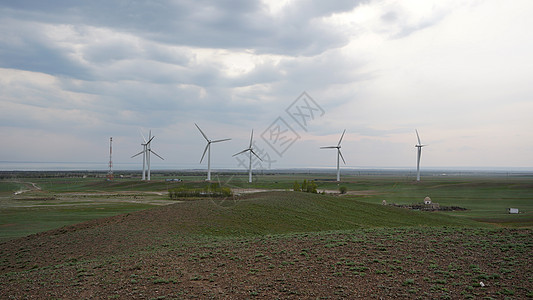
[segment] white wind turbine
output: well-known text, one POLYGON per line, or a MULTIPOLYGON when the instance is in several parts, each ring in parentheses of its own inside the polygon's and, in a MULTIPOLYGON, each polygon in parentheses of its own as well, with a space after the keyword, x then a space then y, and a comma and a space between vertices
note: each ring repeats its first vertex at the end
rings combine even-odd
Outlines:
POLYGON ((321 149, 337 149, 337 182, 340 182, 340 159, 341 157, 345 165, 346 163, 342 154, 340 150, 341 146, 341 143, 346 130, 344 130, 338 143, 337 146, 329 146, 321 147, 321 149))
POLYGON ((143 163, 142 180, 146 180, 146 178, 149 182, 151 178, 150 157, 151 152, 152 153, 161 159, 164 160, 161 156, 158 155, 155 151, 151 150, 151 142, 155 137, 156 136, 151 136, 151 131, 150 129, 149 135, 149 139, 147 142, 141 131, 141 133, 144 143, 140 144, 143 146, 143 150, 140 152, 132 156, 132 158, 133 158, 139 155, 143 154, 143 163), (147 165, 147 169, 146 171, 146 167, 147 165))
POLYGON ((420 163, 421 157, 422 147, 427 146, 422 144, 417 130, 415 129, 416 134, 417 136, 418 144, 414 146, 417 148, 417 181, 420 181, 420 163))
POLYGON ((252 181, 252 154, 256 156, 258 159, 262 161, 262 159, 254 152, 252 147, 253 139, 253 130, 252 128, 250 143, 248 148, 243 150, 242 151, 235 154, 232 156, 235 156, 246 152, 249 151, 249 183, 253 182, 252 181))
POLYGON ((208 155, 208 168, 207 181, 210 181, 211 179, 211 175, 210 156, 210 151, 211 143, 215 143, 220 142, 231 140, 232 139, 226 138, 228 139, 212 140, 208 139, 208 138, 205 133, 201 130, 199 126, 195 123, 196 126, 204 138, 206 139, 207 143, 200 161, 201 164, 206 153, 207 151, 208 155))

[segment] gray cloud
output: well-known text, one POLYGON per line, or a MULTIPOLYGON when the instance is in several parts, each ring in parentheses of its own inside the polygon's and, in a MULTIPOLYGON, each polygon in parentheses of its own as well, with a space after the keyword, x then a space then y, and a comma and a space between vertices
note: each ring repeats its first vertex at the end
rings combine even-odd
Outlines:
POLYGON ((342 0, 319 3, 312 1, 295 1, 280 15, 272 16, 260 1, 132 1, 125 2, 110 1, 55 1, 44 3, 40 1, 17 1, 3 3, 0 10, 19 19, 30 19, 44 23, 85 25, 108 28, 121 32, 133 34, 149 40, 177 45, 185 45, 197 47, 239 49, 253 48, 262 53, 315 55, 333 46, 341 46, 347 42, 347 36, 320 21, 320 18, 336 12, 349 11, 364 1, 355 2, 342 0))
POLYGON ((0 67, 28 70, 62 76, 69 76, 79 78, 86 78, 90 77, 87 69, 72 60, 68 49, 64 49, 50 42, 42 33, 42 29, 39 28, 39 24, 31 22, 24 22, 12 20, 0 20, 0 67))
MULTIPOLYGON (((513 21, 520 15, 514 7, 504 7, 510 11, 494 19, 494 2, 480 3, 482 10, 466 9, 457 14, 454 9, 458 4, 416 5, 413 9, 395 1, 326 1, 294 0, 273 13, 262 1, 5 1, 0 4, 0 80, 1 124, 4 134, 15 140, 18 134, 50 132, 50 136, 67 141, 73 136, 94 147, 112 132, 138 147, 138 127, 157 130, 158 142, 170 149, 176 148, 175 135, 179 135, 188 149, 203 149, 201 136, 192 135, 193 122, 199 122, 217 133, 231 132, 242 137, 245 144, 251 126, 259 132, 270 124, 305 90, 326 110, 325 118, 313 123, 307 141, 302 141, 302 149, 323 141, 323 135, 338 135, 345 127, 350 133, 347 145, 364 142, 368 156, 375 155, 371 148, 389 143, 401 145, 404 138, 412 151, 413 127, 423 126, 425 134, 441 130, 443 145, 450 141, 451 132, 469 126, 481 132, 486 127, 498 128, 515 124, 510 130, 529 140, 528 131, 519 131, 532 122, 526 113, 516 118, 516 111, 528 112, 530 88, 527 84, 532 69, 526 66, 531 49, 521 46, 528 37, 517 25, 501 22, 513 14, 513 21), (472 26, 471 13, 482 14, 480 25, 490 29, 481 31, 472 26), (498 70, 514 70, 505 75, 488 77, 487 71, 499 66, 498 70), (368 20, 356 13, 360 6, 370 12, 368 20), (501 116, 502 110, 514 118, 501 116), (412 34, 424 30, 431 34, 412 34), (493 35, 499 31, 512 34, 493 35)), ((305 157, 294 157, 296 164, 307 161, 305 157)), ((178 158, 187 160, 187 153, 181 153, 178 158)), ((58 149, 57 145, 48 145, 49 149, 58 149)), ((42 137, 42 144, 51 139, 42 137)))

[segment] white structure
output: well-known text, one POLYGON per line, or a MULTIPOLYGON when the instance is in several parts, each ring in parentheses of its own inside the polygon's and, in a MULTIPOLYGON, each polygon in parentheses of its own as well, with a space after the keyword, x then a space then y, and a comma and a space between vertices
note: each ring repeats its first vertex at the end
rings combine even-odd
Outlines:
POLYGON ((508 208, 508 213, 511 214, 519 214, 519 209, 517 208, 508 208))
POLYGON ((416 136, 417 134, 418 144, 414 146, 417 148, 417 181, 420 181, 420 163, 422 147, 427 146, 422 144, 417 130, 415 128, 416 136))
POLYGON ((341 146, 341 143, 346 130, 344 130, 338 143, 337 146, 329 146, 321 147, 321 149, 337 149, 337 182, 340 182, 340 170, 339 161, 341 157, 345 165, 346 163, 344 159, 340 150, 341 146))
POLYGON ((210 151, 211 143, 215 143, 220 142, 231 140, 230 138, 217 140, 209 140, 205 133, 201 130, 199 126, 195 123, 196 126, 204 138, 206 139, 207 143, 200 161, 200 163, 202 162, 204 157, 207 151, 208 157, 208 167, 207 180, 210 181, 211 179, 211 175, 210 156, 210 151))
POLYGON ((144 143, 140 144, 143 146, 143 150, 140 152, 132 156, 132 158, 133 158, 139 155, 143 154, 143 163, 142 180, 146 180, 150 181, 151 178, 150 155, 152 153, 161 159, 164 160, 161 156, 151 149, 151 143, 155 136, 151 137, 151 131, 150 129, 149 135, 149 139, 147 142, 141 131, 141 133, 144 143), (147 173, 146 170, 146 166, 147 168, 147 173))
POLYGON ((258 159, 262 161, 262 159, 254 152, 252 147, 253 139, 253 129, 252 129, 249 147, 233 155, 234 156, 244 153, 248 151, 249 151, 249 183, 253 182, 252 181, 252 154, 256 156, 258 159))
POLYGON ((109 181, 113 180, 114 177, 113 172, 113 168, 112 170, 113 165, 112 160, 112 137, 110 137, 110 150, 109 161, 109 165, 108 163, 109 168, 107 176, 107 178, 109 181))
POLYGON ((425 205, 431 205, 432 203, 432 201, 430 197, 428 196, 429 197, 425 197, 424 202, 425 205))

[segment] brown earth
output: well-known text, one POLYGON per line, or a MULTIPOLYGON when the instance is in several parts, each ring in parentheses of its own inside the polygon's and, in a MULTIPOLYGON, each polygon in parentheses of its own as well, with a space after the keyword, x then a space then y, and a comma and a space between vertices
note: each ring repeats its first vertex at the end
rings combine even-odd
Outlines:
POLYGON ((192 234, 188 227, 195 227, 196 214, 210 214, 193 209, 192 203, 181 203, 144 211, 96 220, 6 242, 0 244, 0 299, 49 298, 79 299, 83 298, 158 299, 193 298, 270 299, 274 298, 387 299, 394 298, 435 299, 439 298, 458 299, 468 298, 525 299, 533 297, 532 253, 533 233, 531 229, 402 228, 369 229, 343 232, 309 233, 240 237, 209 237, 192 234))

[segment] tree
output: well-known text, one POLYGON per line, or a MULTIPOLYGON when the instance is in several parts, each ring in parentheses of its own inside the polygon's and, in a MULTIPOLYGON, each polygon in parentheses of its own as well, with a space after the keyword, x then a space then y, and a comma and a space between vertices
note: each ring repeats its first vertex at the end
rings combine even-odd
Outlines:
POLYGON ((309 193, 317 193, 317 184, 313 181, 309 181, 307 185, 306 191, 309 193))
POLYGON ((304 179, 301 187, 301 190, 305 192, 307 191, 307 187, 308 183, 307 185, 307 180, 304 179))
POLYGON ((293 185, 293 191, 301 191, 301 188, 297 181, 295 181, 293 185))

